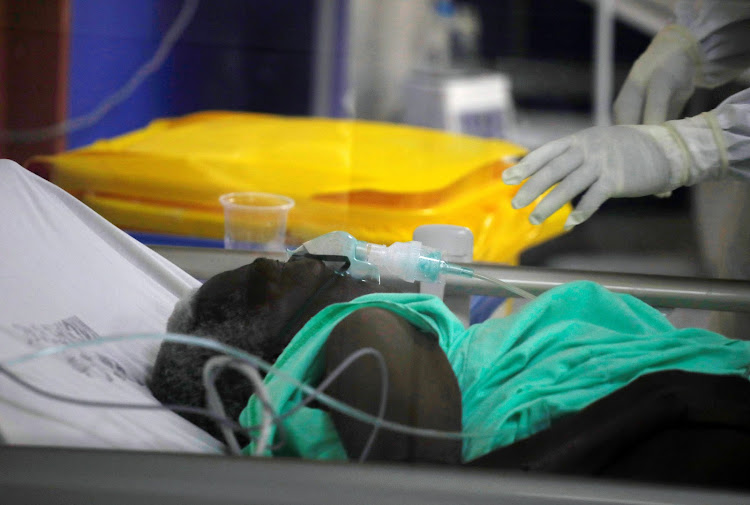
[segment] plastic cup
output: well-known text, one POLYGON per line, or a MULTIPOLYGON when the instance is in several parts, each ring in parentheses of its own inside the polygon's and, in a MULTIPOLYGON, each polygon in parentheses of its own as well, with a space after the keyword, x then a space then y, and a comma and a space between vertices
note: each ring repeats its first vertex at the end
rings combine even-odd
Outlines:
POLYGON ((224 243, 226 249, 236 249, 262 251, 284 251, 288 212, 294 207, 294 200, 284 196, 266 193, 250 192, 238 192, 222 195, 219 200, 224 209, 225 232, 224 243))

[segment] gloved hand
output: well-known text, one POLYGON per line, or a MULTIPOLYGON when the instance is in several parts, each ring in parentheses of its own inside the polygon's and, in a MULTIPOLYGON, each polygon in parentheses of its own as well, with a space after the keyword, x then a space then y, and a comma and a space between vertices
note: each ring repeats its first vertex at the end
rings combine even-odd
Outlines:
POLYGON ((657 34, 647 49, 634 64, 614 104, 614 122, 620 124, 656 124, 676 118, 694 92, 696 77, 700 72, 701 62, 701 52, 698 42, 687 28, 679 25, 668 25, 657 34))
POLYGON ((529 154, 519 163, 503 172, 502 179, 507 184, 515 185, 528 178, 512 200, 512 206, 517 209, 527 206, 554 184, 559 183, 535 208, 529 219, 532 224, 539 224, 580 193, 585 193, 565 224, 566 229, 585 221, 609 198, 642 196, 669 191, 684 184, 685 180, 675 162, 681 156, 671 156, 677 145, 665 126, 612 126, 608 127, 594 127, 545 145, 529 154))

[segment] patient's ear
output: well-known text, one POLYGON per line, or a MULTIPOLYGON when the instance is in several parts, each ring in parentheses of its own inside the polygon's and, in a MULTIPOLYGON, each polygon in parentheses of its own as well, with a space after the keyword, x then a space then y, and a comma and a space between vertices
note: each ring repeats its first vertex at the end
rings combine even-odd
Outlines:
POLYGON ((258 258, 252 263, 236 269, 218 274, 206 281, 196 294, 194 307, 196 318, 202 322, 220 322, 226 320, 229 315, 243 312, 254 307, 262 306, 281 296, 277 262, 263 258, 258 258))
POLYGON ((246 308, 249 308, 266 304, 279 298, 284 295, 281 285, 281 263, 277 261, 264 258, 258 258, 249 266, 254 268, 249 269, 246 277, 243 282, 243 291, 245 294, 244 303, 246 308))

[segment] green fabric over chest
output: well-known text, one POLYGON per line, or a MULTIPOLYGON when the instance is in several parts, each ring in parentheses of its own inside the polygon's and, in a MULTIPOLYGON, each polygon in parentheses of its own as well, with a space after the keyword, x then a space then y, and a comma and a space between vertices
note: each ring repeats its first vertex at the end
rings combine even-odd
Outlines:
MULTIPOLYGON (((464 460, 471 460, 499 447, 518 441, 548 427, 554 419, 581 409, 646 373, 670 369, 717 374, 747 375, 750 362, 750 342, 731 340, 706 330, 696 329, 676 330, 661 313, 631 296, 614 294, 594 283, 581 281, 560 286, 545 293, 514 315, 474 325, 467 330, 438 298, 420 294, 370 294, 347 303, 327 307, 308 322, 289 344, 277 361, 276 367, 312 386, 318 385, 324 370, 322 352, 328 336, 337 323, 354 311, 366 307, 380 307, 395 312, 423 330, 436 335, 458 379, 463 401, 464 460)), ((328 413, 316 409, 304 408, 284 421, 283 439, 274 427, 274 442, 285 440, 284 448, 272 454, 313 459, 347 459, 328 413)), ((285 413, 303 398, 293 385, 270 373, 265 381, 277 412, 285 413)), ((254 395, 239 418, 244 427, 256 425, 261 420, 262 408, 254 395)))

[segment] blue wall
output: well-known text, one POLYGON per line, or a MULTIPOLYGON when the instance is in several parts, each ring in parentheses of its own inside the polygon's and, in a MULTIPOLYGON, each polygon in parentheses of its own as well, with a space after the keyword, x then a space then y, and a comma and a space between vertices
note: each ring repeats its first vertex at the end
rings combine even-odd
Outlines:
MULTIPOLYGON (((68 109, 70 117, 77 117, 92 110, 106 97, 123 85, 136 69, 151 57, 157 47, 162 34, 153 0, 73 0, 72 7, 68 109)), ((152 118, 170 113, 167 95, 168 76, 171 71, 173 57, 170 57, 159 72, 144 82, 134 95, 115 108, 95 126, 69 135, 68 147, 77 147, 89 143, 98 138, 111 136, 143 126, 152 118)))
MULTIPOLYGON (((131 97, 115 108, 96 125, 68 136, 68 147, 73 148, 142 127, 154 118, 179 115, 206 109, 242 110, 297 115, 309 113, 313 28, 315 2, 308 0, 202 0, 192 22, 161 69, 146 80, 131 97)), ((152 57, 163 35, 172 23, 182 6, 182 0, 73 0, 72 7, 68 109, 70 117, 77 117, 91 111, 106 97, 121 87, 142 64, 152 57)))

